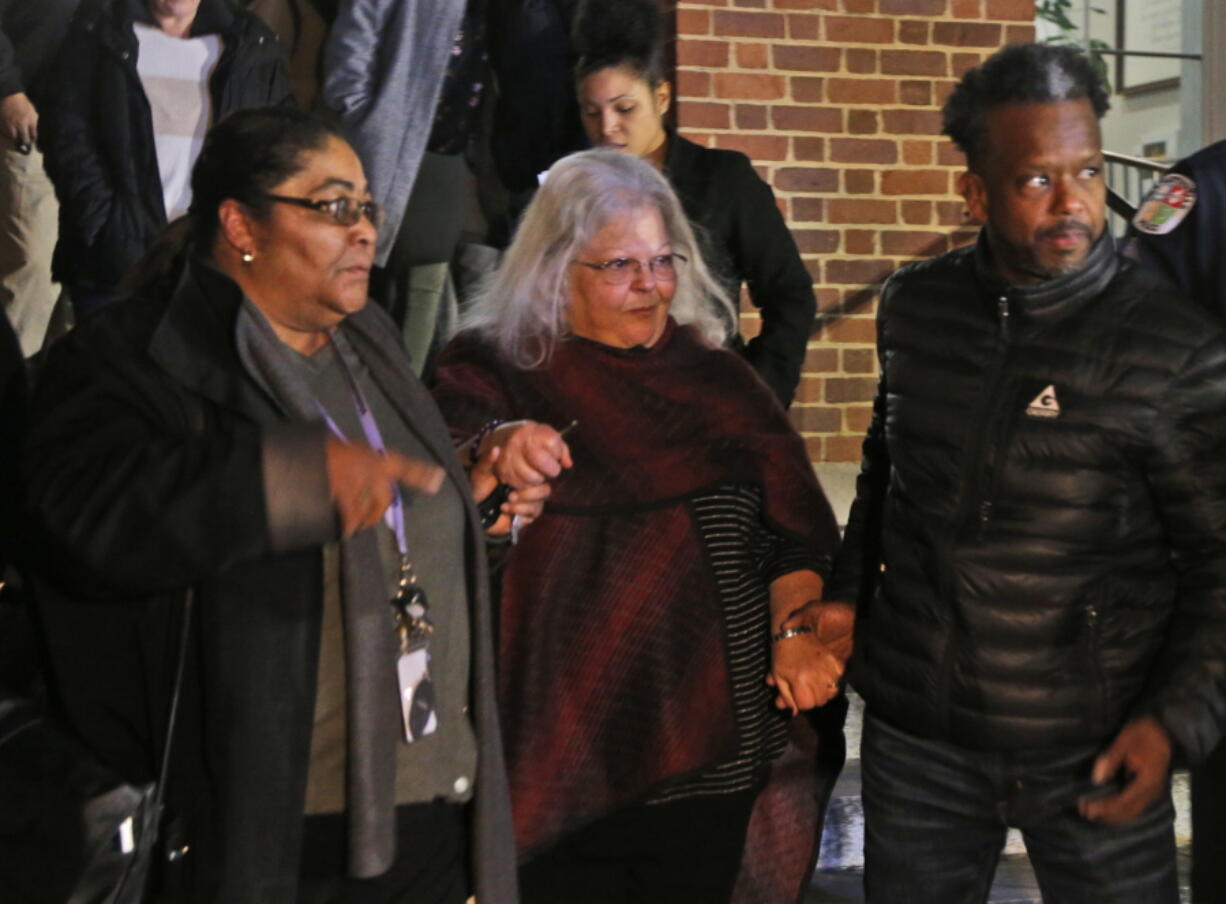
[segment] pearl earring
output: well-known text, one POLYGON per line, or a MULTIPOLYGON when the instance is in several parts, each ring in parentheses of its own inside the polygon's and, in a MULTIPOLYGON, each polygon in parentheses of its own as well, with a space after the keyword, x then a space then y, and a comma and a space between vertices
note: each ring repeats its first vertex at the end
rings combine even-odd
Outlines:
POLYGON ((244 251, 241 256, 242 264, 249 265, 254 261, 255 257, 254 253, 250 251, 244 251))

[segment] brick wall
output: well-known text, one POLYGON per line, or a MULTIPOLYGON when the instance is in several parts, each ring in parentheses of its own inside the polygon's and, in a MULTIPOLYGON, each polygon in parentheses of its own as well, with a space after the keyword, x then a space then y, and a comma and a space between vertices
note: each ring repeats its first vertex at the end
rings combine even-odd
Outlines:
MULTIPOLYGON (((1034 0, 677 0, 676 5, 676 106, 679 129, 693 141, 745 151, 772 185, 815 283, 819 313, 792 417, 816 462, 856 462, 875 387, 874 320, 876 293, 882 279, 903 262, 940 253, 972 238, 954 181, 964 165, 961 155, 940 133, 940 106, 957 77, 1003 44, 1033 40, 1034 0)), ((744 306, 743 329, 751 336, 758 326, 752 306, 744 306)))

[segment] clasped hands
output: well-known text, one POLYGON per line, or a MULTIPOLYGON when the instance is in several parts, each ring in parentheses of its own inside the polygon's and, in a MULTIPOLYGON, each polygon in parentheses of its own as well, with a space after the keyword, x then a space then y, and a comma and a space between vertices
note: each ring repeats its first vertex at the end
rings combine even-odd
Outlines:
POLYGON ((765 681, 777 690, 775 705, 796 715, 801 711, 824 705, 836 696, 852 647, 855 610, 848 603, 812 600, 793 611, 779 626, 781 632, 790 633, 789 628, 801 631, 773 642, 771 670, 765 681))
MULTIPOLYGON (((550 481, 572 465, 569 448, 555 428, 531 421, 519 421, 502 425, 483 440, 469 475, 473 499, 479 501, 486 498, 501 482, 512 488, 497 522, 488 529, 493 536, 510 531, 512 519, 519 518, 522 526, 539 516, 550 493, 550 481)), ((392 501, 394 485, 429 494, 437 493, 446 473, 433 463, 411 459, 390 450, 381 453, 360 442, 349 443, 331 436, 326 443, 325 452, 331 497, 340 519, 343 537, 379 523, 392 501)))

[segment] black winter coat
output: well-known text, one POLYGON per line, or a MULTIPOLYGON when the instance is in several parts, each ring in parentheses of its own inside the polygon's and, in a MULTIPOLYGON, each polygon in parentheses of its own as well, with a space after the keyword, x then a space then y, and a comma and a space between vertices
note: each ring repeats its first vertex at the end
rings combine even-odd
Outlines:
MULTIPOLYGON (((43 114, 43 142, 47 167, 60 202, 60 231, 52 268, 57 279, 74 288, 102 292, 110 291, 167 224, 154 140, 151 112, 137 72, 138 42, 132 27, 134 21, 147 22, 149 14, 141 0, 87 0, 78 10, 64 45, 52 86, 53 99, 43 114)), ((215 121, 235 109, 291 102, 291 91, 281 46, 275 34, 255 16, 226 0, 202 0, 192 34, 221 34, 224 49, 209 83, 215 121)))
POLYGON ((913 734, 984 751, 1104 743, 1132 716, 1154 715, 1191 760, 1207 755, 1221 733, 1226 685, 1226 338, 1217 324, 1169 287, 1117 255, 1109 238, 1099 242, 1083 270, 1036 287, 1008 286, 992 272, 985 243, 899 270, 884 289, 879 318, 880 384, 846 539, 827 595, 859 602, 852 680, 874 714, 913 734))
MULTIPOLYGON (((36 388, 25 479, 30 511, 25 559, 50 660, 50 682, 64 718, 104 763, 132 782, 154 778, 163 746, 186 588, 195 587, 196 602, 181 707, 167 785, 164 852, 186 855, 160 859, 154 901, 194 904, 294 904, 314 708, 323 602, 322 546, 338 534, 327 488, 323 425, 289 422, 241 364, 234 340, 241 291, 217 270, 192 265, 172 298, 115 302, 52 347, 36 388)), ((464 559, 471 603, 473 724, 480 744, 470 862, 481 899, 509 904, 515 900, 513 832, 494 697, 493 636, 484 535, 474 506, 467 505, 464 559)), ((340 326, 395 403, 468 498, 468 482, 436 406, 412 373, 393 323, 371 304, 340 326)))
POLYGON ((746 156, 736 151, 705 148, 670 132, 664 172, 675 190, 690 221, 696 225, 706 261, 736 303, 743 281, 761 317, 761 332, 745 345, 736 345, 785 408, 793 401, 817 309, 811 279, 768 185, 757 174, 746 156))

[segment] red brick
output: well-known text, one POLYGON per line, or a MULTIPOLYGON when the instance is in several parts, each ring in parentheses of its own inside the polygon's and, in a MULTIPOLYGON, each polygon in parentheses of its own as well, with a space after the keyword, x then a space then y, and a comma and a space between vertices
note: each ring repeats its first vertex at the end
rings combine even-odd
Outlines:
POLYGON ((775 175, 774 184, 780 190, 793 192, 816 193, 830 193, 837 192, 839 187, 839 171, 833 169, 805 167, 785 167, 778 170, 775 175))
POLYGON ((952 22, 938 22, 933 25, 933 43, 958 47, 1000 47, 1002 28, 997 24, 962 22, 954 21, 952 22))
POLYGON ((946 201, 935 204, 938 224, 945 226, 961 226, 969 223, 969 213, 963 201, 946 201))
POLYGON ((842 349, 843 371, 847 373, 875 373, 876 357, 874 350, 868 349, 842 349))
POLYGON ((966 53, 956 53, 952 54, 950 59, 951 69, 951 74, 959 78, 969 70, 980 65, 985 57, 981 54, 968 52, 966 53))
POLYGON ((809 403, 821 402, 824 388, 824 381, 820 378, 809 376, 803 376, 796 389, 795 402, 792 411, 802 404, 809 403))
POLYGON ((820 133, 843 132, 843 112, 842 108, 828 107, 772 106, 771 113, 772 124, 775 129, 785 131, 799 131, 820 133))
POLYGON ((1033 0, 986 0, 986 18, 993 21, 1020 21, 1033 22, 1035 15, 1035 5, 1033 0))
POLYGON ((925 45, 929 43, 929 29, 930 23, 922 20, 906 20, 900 23, 899 32, 899 44, 925 45))
POLYGON ((809 277, 812 282, 817 283, 821 281, 821 265, 819 259, 812 256, 801 258, 809 277))
POLYGON ((678 36, 708 35, 711 31, 711 13, 706 10, 681 8, 676 11, 676 30, 678 36))
POLYGON ((844 175, 844 189, 847 194, 856 194, 861 195, 876 193, 876 173, 871 170, 845 170, 844 175))
POLYGON ((933 203, 929 201, 915 201, 909 200, 901 202, 902 222, 911 225, 928 225, 932 223, 933 215, 933 203))
POLYGON ((734 4, 736 7, 747 8, 765 8, 766 4, 766 0, 734 0, 734 4))
POLYGON ((936 136, 941 133, 942 115, 939 111, 900 109, 882 111, 884 132, 895 134, 915 134, 936 136))
POLYGON ((758 100, 774 100, 784 97, 786 82, 783 76, 763 74, 726 73, 714 73, 714 93, 716 97, 735 99, 758 100))
POLYGON ((876 329, 875 320, 870 317, 852 317, 842 316, 822 321, 820 325, 819 334, 821 338, 837 343, 872 343, 876 341, 876 329))
POLYGON ((872 230, 845 230, 843 235, 844 253, 859 255, 871 255, 876 253, 876 240, 877 232, 872 230))
POLYGON ((876 4, 877 0, 843 0, 843 11, 847 13, 859 14, 872 13, 876 12, 876 4))
POLYGON ((805 354, 803 368, 805 372, 813 373, 832 372, 838 372, 838 351, 832 348, 824 347, 808 348, 805 354))
POLYGON ((880 235, 882 243, 882 253, 897 256, 927 257, 934 256, 948 250, 949 243, 946 233, 927 231, 882 231, 880 235))
POLYGON ((897 224, 898 208, 895 202, 888 200, 832 198, 826 200, 826 221, 832 224, 881 224, 892 225, 897 224))
POLYGON ((792 222, 820 222, 824 220, 825 199, 809 198, 795 198, 792 202, 792 222))
MULTIPOLYGON (((934 107, 942 108, 950 95, 956 87, 958 83, 954 78, 947 80, 934 80, 931 82, 934 92, 934 107)), ((958 73, 959 77, 962 73, 958 73)))
POLYGON ((1033 24, 1025 25, 1008 25, 1005 29, 1005 36, 1002 43, 1008 44, 1017 43, 1029 43, 1035 41, 1035 29, 1033 24))
POLYGON ((926 106, 932 103, 932 89, 930 81, 904 80, 899 84, 899 98, 902 103, 917 106, 926 106))
POLYGON ((829 254, 837 251, 839 243, 839 232, 832 230, 822 230, 792 229, 792 235, 800 251, 805 254, 829 254))
POLYGON ((845 53, 845 58, 848 71, 855 74, 875 74, 878 70, 878 51, 864 48, 848 48, 845 53))
POLYGON ((683 128, 716 129, 728 129, 731 125, 730 107, 726 104, 708 103, 682 100, 677 105, 679 125, 683 128))
POLYGON ((719 41, 684 40, 677 43, 677 63, 681 66, 724 68, 728 66, 729 60, 729 46, 727 42, 719 41))
POLYGON ((755 42, 753 43, 741 43, 736 46, 736 56, 738 65, 742 68, 755 69, 765 69, 768 65, 767 45, 755 42))
POLYGON ((974 243, 978 237, 978 230, 970 231, 964 231, 960 230, 950 235, 950 242, 951 248, 959 248, 974 243))
POLYGON ((810 462, 822 462, 826 461, 822 450, 824 438, 812 435, 802 435, 805 446, 807 456, 810 462))
POLYGON ((716 137, 716 147, 739 150, 755 161, 780 161, 787 159, 788 140, 785 136, 768 135, 722 134, 716 137))
POLYGON ((948 74, 946 54, 934 51, 886 50, 881 53, 881 68, 883 74, 902 75, 943 76, 948 74))
POLYGON ((786 36, 786 20, 784 15, 775 13, 743 12, 725 11, 721 10, 714 13, 714 33, 721 36, 763 38, 781 38, 786 36))
POLYGON ((711 75, 705 72, 696 72, 692 70, 679 69, 676 74, 676 88, 678 96, 684 98, 705 98, 711 95, 711 75))
POLYGON ((944 15, 946 7, 946 0, 880 0, 880 13, 884 15, 914 15, 935 16, 944 15))
POLYGON ((839 162, 892 164, 898 161, 898 147, 894 141, 879 139, 847 138, 832 138, 829 143, 831 159, 839 162))
POLYGON ((827 100, 832 103, 853 104, 886 104, 895 102, 897 85, 896 80, 878 79, 856 79, 830 78, 826 81, 827 100))
POLYGON ((787 18, 788 24, 788 36, 793 40, 799 40, 816 41, 818 37, 820 17, 815 15, 789 14, 787 18))
MULTIPOLYGON (((825 393, 826 401, 832 403, 839 403, 872 401, 876 393, 877 383, 875 379, 860 377, 850 377, 844 378, 833 377, 825 379, 825 393)), ((888 275, 892 268, 888 262, 880 262, 886 265, 884 272, 888 275)))
POLYGON ((872 405, 850 405, 845 408, 845 417, 846 431, 854 436, 864 434, 870 425, 872 418, 872 405))
POLYGON ((761 318, 755 313, 742 313, 739 318, 739 331, 744 339, 749 340, 759 335, 761 328, 761 318))
POLYGON ((924 166, 933 164, 933 143, 928 141, 914 140, 902 141, 902 155, 904 163, 911 166, 924 166))
POLYGON ((945 170, 916 170, 907 168, 887 171, 882 173, 882 194, 887 196, 898 195, 947 195, 949 190, 948 176, 945 170))
POLYGON ((792 96, 793 100, 804 103, 818 103, 824 101, 824 79, 819 77, 799 76, 790 76, 792 96))
POLYGON ((937 161, 938 165, 965 167, 966 163, 965 156, 951 140, 942 140, 937 147, 937 161))
POLYGON ((735 117, 738 129, 765 130, 767 126, 767 106, 760 104, 735 104, 735 117))
POLYGON ((795 137, 793 141, 793 158, 801 161, 820 161, 825 160, 825 143, 823 138, 795 137))
POLYGON ((835 71, 839 70, 840 52, 839 48, 790 45, 773 45, 772 54, 775 68, 785 70, 822 71, 835 71))
MULTIPOLYGON (((807 405, 801 405, 793 406, 789 413, 793 426, 800 432, 833 434, 841 431, 843 422, 842 409, 835 407, 807 405)), ((823 382, 818 378, 817 383, 823 382)))
POLYGON ((822 450, 822 462, 861 462, 863 439, 858 436, 832 435, 824 438, 822 450))
POLYGON ((890 19, 842 16, 826 16, 825 21, 825 41, 842 44, 855 43, 865 43, 888 44, 894 42, 894 21, 890 19))
POLYGON ((982 0, 951 0, 951 14, 954 18, 965 19, 983 19, 982 0))
POLYGON ((807 9, 836 10, 838 7, 838 0, 773 0, 773 7, 776 9, 807 9))
POLYGON ((861 109, 852 109, 848 111, 847 126, 848 133, 859 135, 876 134, 880 129, 878 114, 875 110, 861 109))

